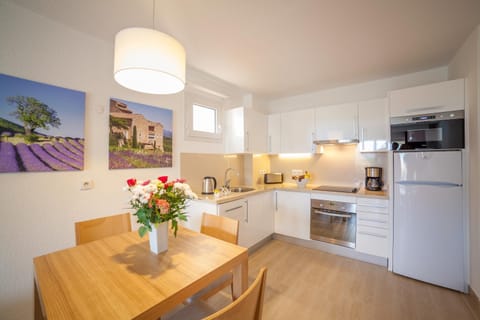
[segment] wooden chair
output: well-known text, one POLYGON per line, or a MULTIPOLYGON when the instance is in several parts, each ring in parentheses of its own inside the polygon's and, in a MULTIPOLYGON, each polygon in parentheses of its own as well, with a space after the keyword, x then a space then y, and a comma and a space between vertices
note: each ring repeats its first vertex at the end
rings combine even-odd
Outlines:
POLYGON ((230 304, 215 312, 209 305, 202 301, 197 301, 184 307, 176 313, 162 317, 162 320, 174 320, 187 319, 191 320, 195 319, 212 320, 258 320, 262 319, 263 306, 265 287, 266 289, 266 274, 267 270, 264 266, 260 271, 253 283, 241 296, 230 304))
POLYGON ((235 244, 238 244, 239 221, 227 217, 210 214, 203 212, 200 232, 207 235, 214 237, 221 240, 235 244))
MULTIPOLYGON (((200 232, 202 233, 216 238, 233 244, 238 244, 239 221, 227 217, 210 214, 203 212, 200 232)), ((209 298, 230 285, 231 296, 233 301, 233 274, 229 272, 215 281, 207 287, 203 289, 190 298, 190 300, 200 299, 205 300, 209 298)))
POLYGON ((124 213, 116 215, 104 217, 78 222, 75 223, 76 243, 78 245, 82 244, 117 234, 131 231, 131 226, 130 213, 124 213))

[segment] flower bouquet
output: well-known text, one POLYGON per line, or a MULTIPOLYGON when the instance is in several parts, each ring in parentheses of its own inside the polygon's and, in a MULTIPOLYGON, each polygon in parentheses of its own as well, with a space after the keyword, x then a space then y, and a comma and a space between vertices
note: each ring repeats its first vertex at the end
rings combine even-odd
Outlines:
POLYGON ((132 178, 127 180, 127 185, 126 189, 132 193, 130 201, 132 208, 136 210, 137 222, 143 225, 137 231, 142 238, 147 232, 152 232, 152 225, 157 225, 161 223, 171 221, 171 227, 176 237, 179 220, 186 221, 187 217, 185 211, 188 199, 197 199, 197 195, 192 191, 189 185, 185 183, 186 179, 178 179, 168 182, 168 176, 161 176, 156 179, 143 181, 138 181, 132 178))

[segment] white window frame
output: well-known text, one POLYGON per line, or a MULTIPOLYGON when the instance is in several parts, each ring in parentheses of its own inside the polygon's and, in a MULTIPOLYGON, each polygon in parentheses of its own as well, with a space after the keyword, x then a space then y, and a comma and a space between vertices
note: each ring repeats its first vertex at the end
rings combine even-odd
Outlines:
POLYGON ((217 143, 222 142, 223 110, 224 102, 225 104, 224 98, 218 96, 207 92, 200 92, 191 89, 185 91, 185 137, 189 140, 209 142, 215 142, 217 143), (216 110, 216 118, 215 133, 193 130, 193 106, 195 105, 210 108, 216 110))

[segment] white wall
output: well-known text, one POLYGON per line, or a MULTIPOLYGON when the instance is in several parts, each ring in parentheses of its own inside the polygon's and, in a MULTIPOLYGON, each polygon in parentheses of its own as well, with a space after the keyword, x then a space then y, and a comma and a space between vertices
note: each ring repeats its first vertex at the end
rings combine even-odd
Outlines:
POLYGON ((183 119, 177 116, 183 104, 183 95, 155 96, 136 93, 121 87, 114 82, 112 77, 113 63, 113 43, 106 43, 82 34, 11 4, 0 2, 0 72, 11 75, 86 92, 85 147, 85 170, 80 172, 31 173, 0 174, 1 221, 0 226, 0 319, 33 319, 33 257, 64 248, 74 246, 74 222, 99 216, 108 215, 126 211, 128 198, 128 193, 122 190, 125 180, 130 177, 142 179, 164 175, 175 177, 179 174, 178 137, 177 132, 183 130, 183 119), (110 96, 167 108, 174 109, 174 168, 108 171, 108 109, 110 96), (80 185, 83 178, 94 179, 95 188, 89 191, 80 191, 80 185))
POLYGON ((307 108, 368 100, 387 97, 387 93, 392 90, 410 87, 447 80, 448 72, 447 66, 389 78, 382 79, 319 91, 270 101, 267 107, 267 113, 276 113, 289 111, 301 108, 307 108))
POLYGON ((478 166, 480 159, 480 113, 478 110, 480 103, 480 84, 479 80, 480 70, 480 25, 474 31, 466 40, 456 54, 448 66, 449 78, 454 79, 463 77, 466 78, 466 110, 467 116, 466 133, 466 150, 469 175, 467 175, 469 192, 469 226, 470 286, 476 292, 477 297, 480 296, 480 200, 478 196, 480 193, 480 170, 478 166))
MULTIPOLYGON (((137 93, 123 88, 114 82, 112 74, 113 68, 113 34, 111 42, 104 42, 7 2, 0 0, 0 73, 86 92, 85 147, 85 170, 78 172, 30 173, 0 174, 1 221, 0 226, 0 319, 33 319, 33 257, 68 247, 74 246, 74 222, 122 212, 128 209, 129 194, 123 190, 126 179, 133 177, 144 179, 165 175, 175 178, 180 174, 179 152, 223 152, 223 143, 211 144, 184 140, 184 94, 160 96, 137 93), (172 109, 174 118, 173 137, 173 168, 108 170, 108 139, 109 101, 111 97, 172 109), (79 191, 83 179, 94 179, 94 189, 87 191, 79 191)), ((187 68, 187 85, 225 95, 225 107, 237 106, 243 98, 243 92, 236 87, 194 69, 187 68)))

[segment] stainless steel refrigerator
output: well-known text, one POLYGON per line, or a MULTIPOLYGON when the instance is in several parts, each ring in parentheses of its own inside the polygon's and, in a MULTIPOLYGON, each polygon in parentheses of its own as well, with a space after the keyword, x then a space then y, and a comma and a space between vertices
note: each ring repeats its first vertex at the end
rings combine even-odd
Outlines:
POLYGON ((428 151, 422 152, 395 152, 394 157, 393 254, 393 272, 426 282, 460 291, 466 292, 465 261, 465 216, 463 208, 463 184, 462 151, 428 151))

